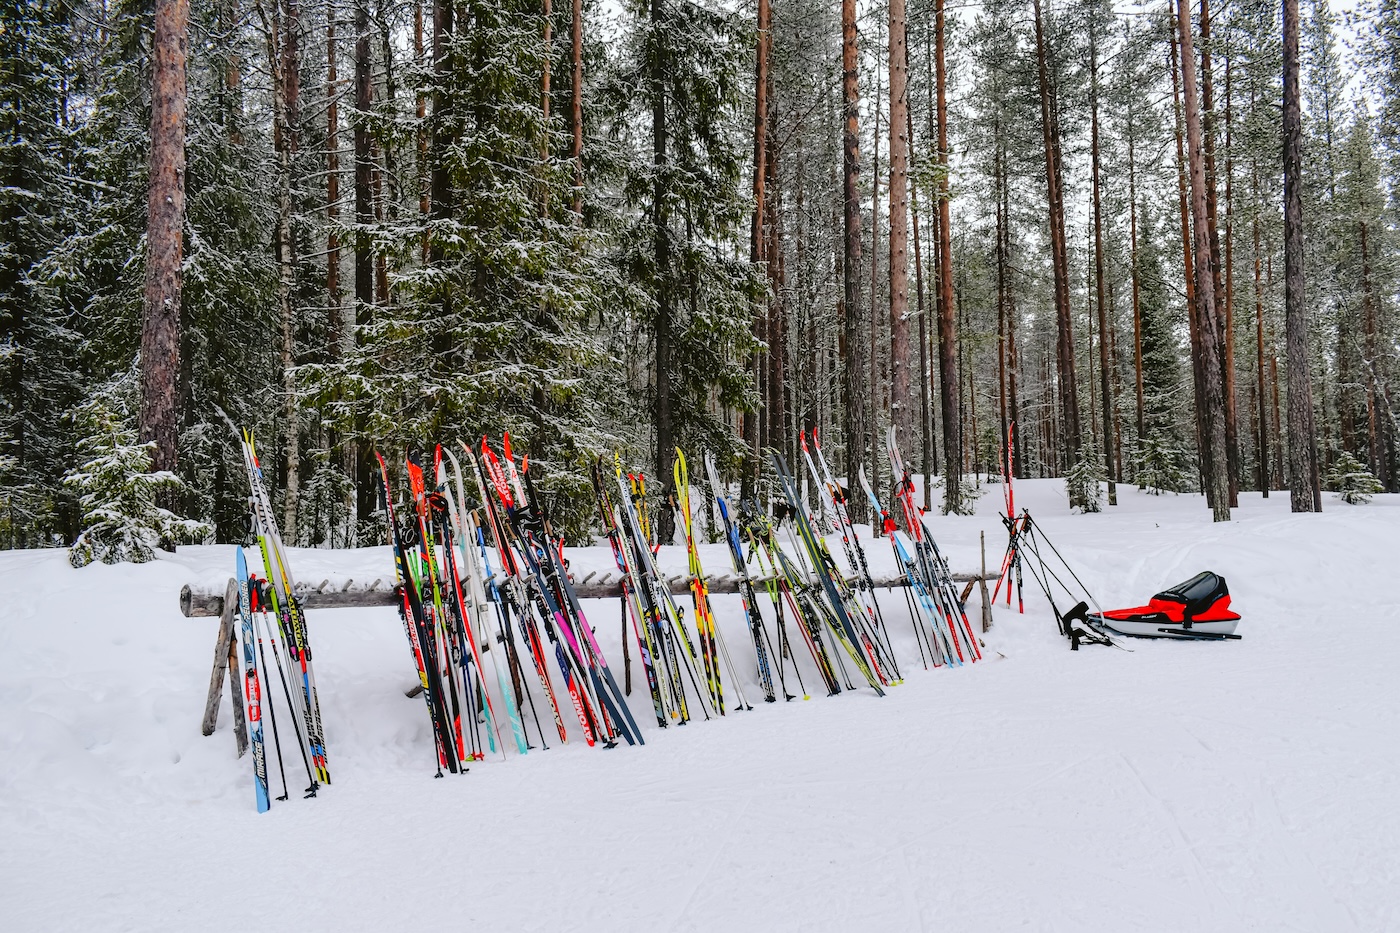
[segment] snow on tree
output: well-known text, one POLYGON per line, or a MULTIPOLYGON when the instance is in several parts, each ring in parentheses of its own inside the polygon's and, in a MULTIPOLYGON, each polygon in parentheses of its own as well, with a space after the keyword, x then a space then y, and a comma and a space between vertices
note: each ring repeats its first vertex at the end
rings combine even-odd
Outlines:
POLYGON ((78 446, 82 463, 64 476, 64 485, 75 491, 82 511, 82 530, 70 548, 69 561, 78 568, 97 560, 109 564, 121 562, 143 563, 154 558, 154 549, 162 544, 198 541, 211 531, 209 524, 183 518, 158 503, 172 499, 185 489, 181 479, 170 471, 151 471, 154 442, 139 443, 129 410, 130 377, 109 385, 78 407, 73 415, 82 436, 78 446))

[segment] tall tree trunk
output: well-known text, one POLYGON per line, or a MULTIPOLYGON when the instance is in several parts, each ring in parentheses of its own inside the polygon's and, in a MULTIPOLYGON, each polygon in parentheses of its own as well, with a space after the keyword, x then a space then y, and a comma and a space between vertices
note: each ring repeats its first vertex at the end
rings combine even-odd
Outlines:
POLYGON ((1021 419, 1018 394, 1019 352, 1016 331, 1018 320, 1015 285, 1011 272, 1010 196, 1008 180, 1006 176, 1006 152, 1003 146, 1002 158, 1003 184, 1003 196, 1002 212, 1005 224, 1003 253, 1007 258, 1008 272, 1005 295, 1007 367, 1007 382, 1011 467, 1013 477, 1022 478, 1027 475, 1024 459, 1024 433, 1014 429, 1021 419))
POLYGON ((888 357, 882 352, 882 335, 881 318, 877 310, 879 286, 878 263, 880 252, 880 225, 879 220, 881 171, 880 167, 881 101, 880 59, 877 58, 874 95, 874 121, 872 137, 872 184, 870 290, 867 322, 869 326, 869 374, 868 419, 867 423, 869 459, 867 464, 871 486, 878 496, 881 490, 883 438, 878 435, 889 399, 884 392, 884 380, 888 365, 888 357))
MULTIPOLYGON (((328 357, 333 362, 339 361, 354 342, 353 320, 346 321, 341 284, 340 189, 339 108, 338 43, 336 31, 339 13, 337 5, 332 1, 327 8, 326 41, 327 60, 326 83, 327 116, 326 167, 327 238, 326 247, 326 291, 329 323, 328 334, 328 357)), ((341 445, 339 432, 327 431, 326 444, 338 459, 345 476, 353 479, 355 472, 353 445, 341 445)), ((347 519, 344 527, 345 537, 331 541, 344 546, 353 546, 355 542, 356 500, 353 487, 347 487, 343 500, 347 519)), ((418 8, 421 37, 421 3, 418 8)))
POLYGON ((1227 449, 1230 466, 1230 490, 1232 507, 1238 507, 1239 486, 1243 471, 1241 460, 1237 408, 1234 318, 1233 257, 1233 118, 1231 92, 1231 58, 1227 55, 1225 61, 1225 206, 1224 229, 1224 307, 1223 328, 1224 388, 1226 409, 1227 449))
POLYGON ((1138 256, 1137 196, 1136 173, 1136 138, 1135 127, 1136 101, 1129 100, 1126 129, 1129 176, 1131 293, 1133 324, 1135 394, 1138 455, 1141 456, 1145 430, 1144 393, 1142 347, 1142 325, 1140 301, 1140 272, 1138 256))
POLYGON ((787 379, 785 365, 786 335, 785 272, 781 241, 782 214, 779 202, 781 190, 778 179, 778 152, 774 136, 772 132, 767 134, 766 157, 766 188, 771 194, 766 199, 768 215, 765 254, 767 258, 771 297, 768 307, 767 336, 768 341, 765 418, 765 433, 768 446, 788 452, 785 445, 791 435, 786 426, 787 415, 786 394, 787 379))
POLYGON ((571 156, 575 169, 575 184, 572 199, 572 209, 575 214, 582 215, 582 197, 584 181, 582 161, 583 137, 582 92, 583 70, 582 39, 582 0, 571 0, 571 106, 570 117, 572 142, 571 156))
POLYGON ((141 341, 141 394, 139 436, 143 442, 154 442, 152 465, 155 470, 178 470, 178 434, 180 419, 180 364, 182 285, 183 227, 185 212, 185 145, 187 98, 186 79, 189 9, 187 0, 155 0, 155 31, 152 42, 151 109, 146 263, 141 341))
POLYGON ((957 343, 954 299, 949 186, 948 181, 948 139, 945 0, 935 0, 935 78, 937 105, 939 178, 938 189, 939 285, 940 293, 939 322, 940 400, 944 452, 945 514, 961 513, 962 442, 958 395, 960 383, 957 362, 957 343))
POLYGON ((1184 289, 1191 353, 1191 366, 1196 417, 1193 421, 1199 455, 1198 459, 1201 487, 1209 499, 1213 487, 1210 481, 1211 461, 1207 455, 1200 413, 1205 407, 1203 366, 1199 330, 1199 313, 1194 273, 1191 218, 1188 197, 1186 160, 1180 84, 1181 60, 1178 55, 1175 12, 1168 10, 1173 23, 1170 38, 1169 68, 1172 75, 1179 213, 1184 265, 1184 289))
MULTIPOLYGON (((753 212, 750 235, 750 262, 756 265, 764 262, 764 223, 768 215, 766 197, 769 68, 768 59, 771 42, 771 8, 768 0, 759 0, 757 12, 754 131, 753 136, 753 212)), ((767 414, 761 410, 743 415, 742 433, 750 458, 744 470, 742 495, 750 495, 753 482, 761 471, 762 426, 767 414)), ((751 366, 760 406, 764 406, 767 401, 765 352, 756 350, 751 366)), ((764 301, 757 300, 752 310, 751 327, 755 341, 764 342, 767 325, 764 301)))
POLYGON ((372 58, 368 0, 355 0, 355 23, 356 35, 355 58, 355 108, 354 153, 355 159, 354 190, 356 231, 355 242, 355 295, 357 324, 366 325, 370 322, 374 296, 374 275, 370 236, 367 231, 373 222, 372 178, 374 168, 368 123, 371 118, 372 92, 372 58))
POLYGON ((1298 0, 1283 0, 1283 112, 1285 315, 1288 393, 1288 430, 1290 499, 1292 512, 1321 511, 1319 466, 1315 440, 1310 365, 1308 354, 1308 316, 1305 302, 1304 237, 1302 213, 1301 116, 1299 80, 1299 39, 1298 0))
MULTIPOLYGON (((552 34, 552 0, 542 0, 543 46, 545 53, 542 59, 541 90, 541 129, 539 143, 540 170, 542 174, 548 162, 550 151, 549 131, 550 117, 552 34)), ((548 217, 547 187, 541 178, 539 190, 540 216, 548 217)))
POLYGON ((1057 381, 1061 406, 1063 465, 1066 469, 1077 462, 1082 434, 1078 403, 1068 266, 1057 111, 1058 105, 1051 83, 1040 0, 1034 0, 1038 78, 1046 168, 1048 223, 1051 242, 1057 330, 1057 381))
MULTIPOLYGON (((1187 134, 1192 213, 1194 222, 1194 276, 1199 312, 1198 328, 1204 373, 1203 435, 1207 443, 1206 453, 1211 462, 1210 478, 1212 507, 1216 521, 1230 521, 1230 506, 1221 354, 1221 339, 1215 304, 1216 295, 1211 268, 1210 217, 1208 213, 1203 141, 1194 67, 1183 67, 1182 72, 1183 107, 1187 134)), ((1194 63, 1193 40, 1187 0, 1178 0, 1178 31, 1183 63, 1194 63)))
MULTIPOLYGON (((1269 471, 1270 447, 1265 376, 1264 330, 1263 321, 1263 291, 1261 281, 1261 225, 1257 212, 1253 222, 1253 256, 1255 305, 1254 306, 1256 346, 1256 387, 1259 429, 1258 440, 1259 482, 1263 497, 1267 499, 1271 487, 1269 471)), ((1254 173, 1254 190, 1258 204, 1258 173, 1256 165, 1254 173)))
POLYGON ((1366 393, 1367 447, 1370 469, 1388 490, 1392 487, 1388 459, 1385 455, 1379 408, 1379 393, 1377 373, 1378 331, 1377 300, 1373 290, 1371 261, 1368 237, 1369 225, 1363 220, 1358 222, 1359 245, 1361 257, 1363 294, 1362 309, 1363 343, 1366 393))
POLYGON ((1216 163, 1216 138, 1212 64, 1211 18, 1209 0, 1200 0, 1201 62, 1201 114, 1203 138, 1203 159, 1205 171, 1211 271, 1218 331, 1221 336, 1221 378, 1225 404, 1223 416, 1226 435, 1226 465, 1230 507, 1238 507, 1238 444, 1233 397, 1234 380, 1231 350, 1229 294, 1222 273, 1225 268, 1222 258, 1218 204, 1219 181, 1216 163))
POLYGON ((993 123, 993 184, 995 203, 997 342, 998 395, 999 399, 999 435, 1003 467, 1008 461, 1011 432, 1008 401, 1007 344, 1007 332, 1006 311, 1008 259, 1005 249, 1005 238, 1008 219, 1003 210, 1003 193, 1002 130, 1000 109, 995 111, 993 123))
MULTIPOLYGON (((844 242, 843 246, 845 366, 844 371, 844 395, 846 431, 846 467, 848 483, 854 480, 859 466, 864 460, 868 428, 865 403, 868 371, 865 359, 865 342, 860 320, 862 304, 861 285, 862 245, 859 182, 859 130, 858 57, 855 0, 842 0, 842 56, 843 130, 842 134, 844 242)), ((851 496, 855 514, 863 517, 867 511, 860 496, 851 496)))
MULTIPOLYGON (((430 155, 427 113, 427 96, 421 86, 416 95, 415 107, 418 124, 416 131, 417 163, 416 170, 419 195, 419 220, 424 226, 420 247, 420 258, 425 266, 429 263, 431 239, 426 227, 432 208, 430 179, 430 155)), ((428 67, 425 49, 423 0, 414 0, 414 64, 425 73, 428 67)))
POLYGON ((909 118, 907 88, 908 82, 908 62, 906 36, 905 0, 889 0, 889 139, 890 161, 889 188, 889 264, 890 398, 891 418, 901 444, 911 445, 913 441, 913 407, 909 374, 910 356, 908 314, 908 174, 909 118))
MULTIPOLYGON (((448 153, 453 141, 451 130, 452 116, 452 97, 446 90, 451 79, 452 65, 449 50, 455 25, 455 9, 452 0, 434 0, 432 54, 435 87, 432 96, 432 125, 430 189, 431 213, 433 221, 442 222, 451 220, 454 211, 450 163, 448 153)), ((444 256, 440 238, 434 235, 430 248, 430 260, 434 263, 440 262, 444 256)))
POLYGON ((339 111, 339 100, 336 25, 337 12, 333 4, 327 10, 326 42, 327 58, 326 85, 327 113, 326 162, 327 241, 326 246, 326 289, 330 328, 329 355, 332 360, 338 360, 343 354, 347 328, 342 317, 342 298, 340 280, 340 239, 338 226, 340 217, 339 111))
POLYGON ((1090 30, 1091 84, 1091 160, 1094 227, 1094 255, 1095 289, 1099 333, 1100 393, 1102 400, 1102 433, 1104 441, 1104 458, 1109 506, 1117 506, 1116 475, 1114 457, 1115 445, 1113 429, 1114 398, 1111 390, 1108 315, 1105 293, 1105 263, 1104 258, 1098 108, 1097 38, 1095 25, 1091 22, 1090 30))
MULTIPOLYGON (((911 154, 909 180, 916 288, 916 311, 918 320, 919 364, 917 383, 919 396, 921 469, 923 477, 923 509, 931 509, 931 478, 933 470, 932 427, 930 423, 928 339, 927 317, 925 311, 923 273, 919 219, 916 174, 911 154)), ((915 151, 911 108, 905 107, 906 131, 911 153, 915 151)))
MULTIPOLYGON (((675 436, 671 376, 673 335, 669 227, 669 216, 666 208, 668 135, 665 79, 667 64, 662 54, 664 19, 662 0, 650 0, 649 14, 652 39, 657 45, 652 54, 649 80, 652 99, 653 163, 652 219, 654 240, 653 246, 656 281, 655 358, 655 417, 656 445, 654 466, 656 481, 664 488, 669 488, 675 436)), ((670 543, 674 534, 674 522, 670 508, 658 509, 658 543, 670 543)))
POLYGON ((282 342, 281 350, 284 446, 283 534, 295 544, 299 542, 298 519, 300 483, 300 421, 294 376, 296 323, 293 299, 296 272, 292 231, 292 175, 298 148, 299 124, 299 16, 296 0, 280 0, 274 6, 273 19, 268 26, 269 56, 274 62, 273 77, 274 142, 278 167, 278 208, 276 234, 276 251, 278 267, 278 300, 282 342))

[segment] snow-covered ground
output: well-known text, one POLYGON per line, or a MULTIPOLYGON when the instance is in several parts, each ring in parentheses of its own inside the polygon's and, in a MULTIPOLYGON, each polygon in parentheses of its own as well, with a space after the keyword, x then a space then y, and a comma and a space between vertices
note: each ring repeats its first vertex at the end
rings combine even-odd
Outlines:
MULTIPOLYGON (((1323 515, 1290 516, 1285 495, 1244 494, 1233 523, 1215 526, 1198 496, 1153 497, 1120 487, 1121 506, 1100 515, 1070 516, 1059 481, 1020 482, 1016 492, 1107 608, 1134 604, 1204 568, 1225 574, 1243 618, 1240 643, 1129 642, 1131 653, 1102 647, 1070 652, 1028 575, 1025 616, 998 605, 984 663, 955 670, 922 671, 899 592, 883 601, 907 682, 879 700, 870 690, 773 705, 661 732, 642 687, 630 698, 648 744, 608 751, 575 744, 474 765, 467 776, 434 780, 431 739, 423 704, 402 694, 414 678, 401 626, 393 609, 314 611, 310 619, 333 787, 255 813, 249 759, 236 760, 227 697, 214 737, 198 732, 218 621, 181 617, 176 598, 181 584, 229 576, 231 547, 192 548, 146 566, 68 568, 62 551, 0 553, 0 930, 35 930, 547 930, 1400 930, 1400 595, 1396 591, 1400 496, 1349 508, 1328 495, 1323 515)), ((995 567, 1005 541, 992 486, 975 517, 933 520, 955 571, 976 570, 980 530, 995 567)), ((297 576, 392 574, 385 550, 292 553, 297 576)), ((617 603, 587 604, 614 670, 621 670, 617 603)), ((736 596, 715 599, 733 653, 746 644, 736 596)), ((611 562, 603 549, 573 555, 577 567, 611 562)), ((718 548, 705 553, 712 570, 728 567, 718 548)), ((886 542, 866 543, 885 561, 886 542)))

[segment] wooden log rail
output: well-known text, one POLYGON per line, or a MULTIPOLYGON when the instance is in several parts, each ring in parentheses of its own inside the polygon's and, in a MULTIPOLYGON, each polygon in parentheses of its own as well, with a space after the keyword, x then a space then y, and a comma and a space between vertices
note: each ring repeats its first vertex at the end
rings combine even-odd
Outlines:
MULTIPOLYGON (((323 580, 318 584, 296 583, 296 592, 304 609, 390 607, 399 605, 394 580, 381 578, 365 583, 353 580, 337 581, 323 580)), ((187 617, 214 617, 223 615, 226 584, 214 586, 196 584, 183 586, 179 599, 181 612, 187 617)), ((599 574, 595 572, 573 582, 580 598, 615 598, 621 595, 622 577, 614 573, 599 574)), ((739 579, 731 575, 717 574, 706 579, 711 594, 735 594, 739 592, 739 579)), ((667 577, 667 585, 673 595, 688 595, 690 579, 686 574, 667 577)), ((902 575, 898 577, 876 577, 873 581, 875 588, 893 588, 906 586, 907 582, 902 575)), ((968 589, 985 578, 976 574, 953 574, 953 581, 967 584, 968 589)), ((764 581, 756 578, 755 585, 761 587, 764 581)), ((967 600, 966 589, 961 599, 967 600)))

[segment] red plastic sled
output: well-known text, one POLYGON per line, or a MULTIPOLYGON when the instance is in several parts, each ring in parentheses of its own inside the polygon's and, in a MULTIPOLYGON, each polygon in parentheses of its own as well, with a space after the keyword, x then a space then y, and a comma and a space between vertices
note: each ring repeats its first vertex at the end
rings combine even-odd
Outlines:
POLYGON ((1089 616, 1089 620, 1116 633, 1138 637, 1190 639, 1238 639, 1234 632, 1241 616, 1230 608, 1231 600, 1225 578, 1212 572, 1202 572, 1182 583, 1158 593, 1144 606, 1109 611, 1089 616))

